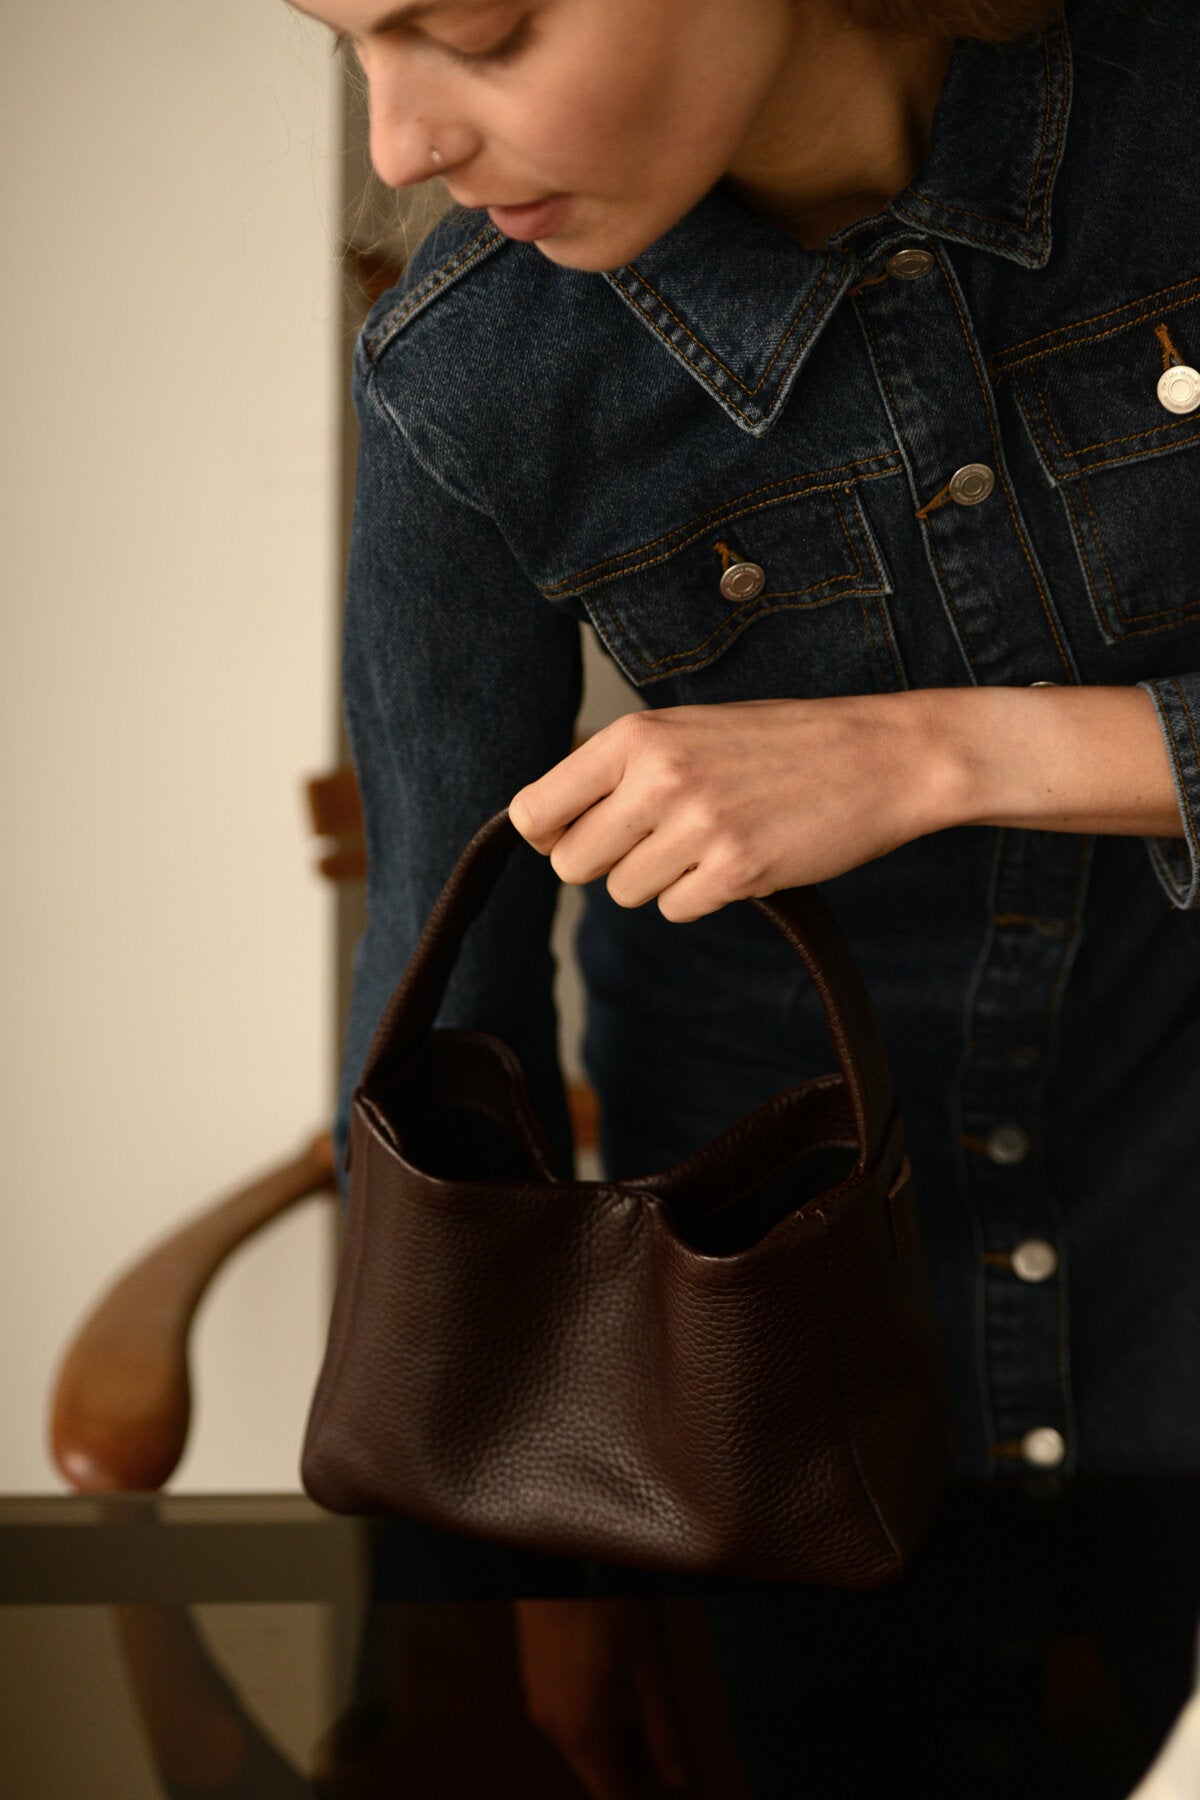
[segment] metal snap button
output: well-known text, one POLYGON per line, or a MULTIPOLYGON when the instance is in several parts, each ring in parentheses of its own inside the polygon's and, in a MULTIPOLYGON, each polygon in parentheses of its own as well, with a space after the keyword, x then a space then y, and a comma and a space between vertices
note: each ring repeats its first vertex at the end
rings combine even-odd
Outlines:
POLYGON ((909 281, 918 279, 930 273, 936 267, 936 259, 929 251, 916 248, 908 248, 897 252, 886 260, 885 267, 888 274, 898 280, 909 281))
POLYGON ((763 590, 766 580, 765 570, 755 562, 739 561, 730 564, 724 571, 720 580, 720 592, 726 599, 735 602, 743 602, 755 598, 763 590))
POLYGON ((986 464, 972 463, 959 468, 951 478, 949 484, 949 497, 959 505, 968 506, 976 505, 988 497, 993 490, 995 483, 994 472, 986 464))
POLYGON ((1065 1442, 1061 1433, 1055 1427, 1034 1428, 1021 1438, 1021 1455, 1026 1462, 1039 1467, 1055 1467, 1062 1463, 1066 1454, 1065 1442))
POLYGON ((1031 687, 1045 687, 1062 685, 1054 680, 1042 679, 1027 684, 1031 687))
POLYGON ((1196 411, 1200 404, 1200 372, 1188 365, 1175 365, 1165 371, 1157 384, 1157 395, 1163 407, 1174 414, 1185 415, 1196 411))
POLYGON ((996 1126, 985 1139, 985 1151, 990 1160, 999 1165, 1014 1165, 1024 1160, 1032 1146, 1031 1139, 1027 1131, 1017 1124, 1007 1123, 996 1126))
POLYGON ((1058 1271, 1058 1255, 1055 1246, 1046 1240, 1030 1238, 1016 1245, 1009 1256, 1013 1271, 1024 1282, 1039 1283, 1048 1279, 1058 1271))

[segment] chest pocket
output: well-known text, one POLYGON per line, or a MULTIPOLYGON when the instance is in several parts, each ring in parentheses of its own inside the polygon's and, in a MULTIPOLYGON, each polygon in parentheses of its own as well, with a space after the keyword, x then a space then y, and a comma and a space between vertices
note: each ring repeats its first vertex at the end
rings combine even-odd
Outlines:
POLYGON ((1168 629, 1200 614, 1200 389, 1195 390, 1195 410, 1180 414, 1169 409, 1159 396, 1159 380, 1173 367, 1184 404, 1194 399, 1187 369, 1200 371, 1200 278, 1159 291, 1132 304, 1012 348, 994 359, 991 368, 998 387, 1007 378, 1045 471, 1060 490, 1099 628, 1108 642, 1168 629))
POLYGON ((892 584, 855 487, 841 478, 804 476, 752 492, 541 591, 552 602, 581 601, 598 634, 630 681, 640 687, 674 677, 678 693, 696 702, 761 697, 798 697, 893 690, 907 685, 887 607, 892 584))

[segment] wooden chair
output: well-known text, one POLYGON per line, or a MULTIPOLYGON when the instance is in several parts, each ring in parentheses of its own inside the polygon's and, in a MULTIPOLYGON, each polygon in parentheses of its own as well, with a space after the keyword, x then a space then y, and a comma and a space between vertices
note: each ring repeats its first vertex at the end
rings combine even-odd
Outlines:
MULTIPOLYGON (((214 1276, 235 1250, 281 1212, 310 1196, 337 1193, 331 1135, 323 1129, 290 1156, 209 1205, 156 1242, 109 1285, 71 1339, 61 1359, 52 1388, 48 1432, 52 1460, 70 1485, 83 1493, 153 1491, 165 1485, 183 1454, 191 1421, 189 1334, 193 1317, 214 1276)), ((318 861, 319 873, 335 883, 361 879, 366 869, 361 813, 354 771, 348 766, 308 781, 306 791, 313 832, 332 841, 318 861)), ((597 1101, 588 1084, 567 1084, 575 1147, 582 1151, 594 1148, 597 1134, 597 1101)))

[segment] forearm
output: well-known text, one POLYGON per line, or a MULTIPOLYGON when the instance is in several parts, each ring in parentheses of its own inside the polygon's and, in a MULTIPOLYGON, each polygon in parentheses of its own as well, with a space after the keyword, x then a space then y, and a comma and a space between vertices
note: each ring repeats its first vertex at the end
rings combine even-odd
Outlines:
POLYGON ((655 897, 665 918, 687 923, 738 899, 831 879, 930 833, 969 823, 1144 838, 1173 905, 1192 906, 1198 897, 1191 837, 1185 846, 1173 764, 1152 695, 1141 688, 996 688, 908 689, 884 694, 748 701, 645 709, 611 722, 509 801, 509 817, 564 881, 587 883, 604 874, 613 901, 634 908, 655 897))
POLYGON ((908 698, 921 709, 936 779, 930 783, 939 815, 936 828, 969 823, 1059 831, 1171 837, 1184 834, 1171 764, 1151 695, 1136 687, 991 687, 914 690, 908 698))

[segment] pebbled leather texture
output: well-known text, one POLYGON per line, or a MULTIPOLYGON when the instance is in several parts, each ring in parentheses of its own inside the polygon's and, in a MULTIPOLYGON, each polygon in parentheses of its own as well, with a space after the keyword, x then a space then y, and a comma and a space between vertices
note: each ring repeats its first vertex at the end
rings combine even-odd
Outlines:
POLYGON ((622 1183, 560 1180, 517 1056, 491 1033, 432 1025, 461 942, 519 837, 503 809, 474 834, 450 877, 376 1031, 352 1105, 345 1233, 323 1361, 306 1424, 299 1474, 309 1497, 337 1513, 406 1517, 509 1546, 664 1570, 873 1588, 902 1577, 928 1533, 948 1484, 956 1450, 944 1350, 933 1306, 900 1122, 871 1000, 828 909, 813 888, 753 900, 804 960, 824 1005, 839 1071, 781 1092, 677 1165, 622 1183))

